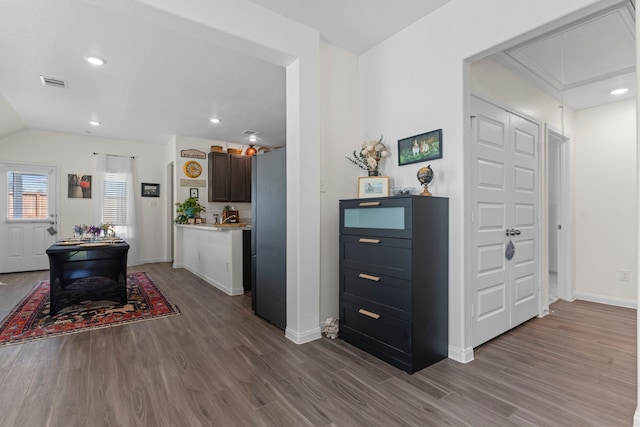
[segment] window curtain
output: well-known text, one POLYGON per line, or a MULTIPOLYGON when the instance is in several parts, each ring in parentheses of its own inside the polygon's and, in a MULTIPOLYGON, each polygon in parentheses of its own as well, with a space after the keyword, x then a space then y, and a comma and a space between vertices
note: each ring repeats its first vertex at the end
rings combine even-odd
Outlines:
POLYGON ((115 232, 118 236, 123 238, 130 246, 127 265, 137 265, 139 261, 138 240, 137 231, 138 231, 136 214, 134 185, 135 179, 133 159, 131 157, 96 154, 97 158, 96 174, 93 187, 94 223, 99 224, 110 222, 114 223, 115 232))

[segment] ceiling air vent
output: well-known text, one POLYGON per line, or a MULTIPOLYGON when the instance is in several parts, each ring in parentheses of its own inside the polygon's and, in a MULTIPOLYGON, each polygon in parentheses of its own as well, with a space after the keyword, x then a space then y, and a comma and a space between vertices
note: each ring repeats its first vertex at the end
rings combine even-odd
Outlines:
POLYGON ((67 83, 66 81, 53 78, 50 77, 40 76, 40 79, 43 85, 61 88, 68 88, 67 83))
POLYGON ((244 130, 242 133, 242 135, 248 136, 257 135, 257 132, 249 130, 244 130))

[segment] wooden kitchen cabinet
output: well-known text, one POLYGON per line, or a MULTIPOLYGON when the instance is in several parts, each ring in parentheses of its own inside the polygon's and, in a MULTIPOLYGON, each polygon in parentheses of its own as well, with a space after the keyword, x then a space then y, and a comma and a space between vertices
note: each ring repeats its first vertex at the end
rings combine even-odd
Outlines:
POLYGON ((251 202, 251 158, 247 156, 215 152, 209 153, 209 173, 208 202, 251 202))

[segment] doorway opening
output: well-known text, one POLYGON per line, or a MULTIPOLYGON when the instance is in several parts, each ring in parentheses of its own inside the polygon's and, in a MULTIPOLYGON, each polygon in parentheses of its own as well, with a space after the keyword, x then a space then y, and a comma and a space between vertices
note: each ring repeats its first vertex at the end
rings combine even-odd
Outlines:
POLYGON ((572 238, 573 228, 570 183, 571 176, 570 169, 570 138, 547 126, 546 131, 547 196, 548 260, 548 277, 547 306, 560 299, 573 301, 573 276, 572 272, 573 258, 572 238))
MULTIPOLYGON (((535 253, 540 269, 537 287, 541 297, 538 315, 543 316, 549 311, 549 302, 558 298, 572 301, 576 294, 575 249, 574 244, 578 224, 573 224, 574 207, 573 158, 577 158, 575 140, 569 140, 566 135, 577 135, 575 113, 626 99, 622 97, 605 100, 610 91, 621 85, 630 87, 626 100, 635 97, 635 36, 634 9, 628 1, 621 1, 596 13, 577 15, 572 23, 565 23, 549 32, 549 27, 532 32, 528 40, 522 37, 515 41, 498 46, 470 59, 469 95, 476 95, 492 103, 532 118, 546 125, 541 129, 540 174, 536 181, 540 187, 540 209, 536 214, 540 227, 540 244, 535 253), (607 71, 600 68, 603 58, 614 54, 618 60, 606 61, 607 71), (600 56, 599 51, 603 38, 609 41, 600 56)), ((469 270, 472 325, 482 310, 478 310, 479 296, 473 293, 475 271, 469 270)), ((470 219, 478 216, 477 207, 469 203, 470 219)), ((481 265, 472 258, 468 265, 481 265)), ((473 331, 471 342, 478 342, 473 331)), ((468 201, 474 200, 473 194, 468 194, 468 201)), ((473 247, 468 236, 467 247, 473 247)), ((471 185, 468 193, 475 191, 471 185)))

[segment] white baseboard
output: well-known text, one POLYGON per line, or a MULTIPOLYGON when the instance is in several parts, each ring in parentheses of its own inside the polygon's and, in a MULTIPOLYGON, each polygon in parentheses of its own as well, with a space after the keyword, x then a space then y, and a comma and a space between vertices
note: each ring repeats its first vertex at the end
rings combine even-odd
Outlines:
POLYGON ((636 427, 640 427, 640 407, 636 407, 636 408, 633 419, 633 426, 636 427))
POLYGON ((468 363, 475 359, 474 358, 473 348, 469 347, 470 348, 463 349, 450 345, 448 347, 448 358, 460 363, 468 363))
POLYGON ((159 258, 155 259, 151 259, 139 260, 139 263, 141 264, 154 263, 158 263, 169 262, 172 260, 169 258, 159 258))
POLYGON ((236 296, 244 294, 244 288, 229 288, 219 283, 213 279, 194 270, 187 266, 183 267, 188 271, 199 277, 203 280, 226 294, 230 296, 236 296))
POLYGON ((574 298, 577 299, 592 302, 622 307, 637 309, 637 303, 635 300, 631 300, 620 298, 604 296, 596 294, 587 293, 581 292, 574 292, 574 298))
POLYGON ((297 344, 302 344, 316 340, 322 338, 321 329, 320 327, 314 328, 310 330, 302 332, 297 332, 292 329, 288 327, 285 330, 285 337, 293 342, 297 344))

